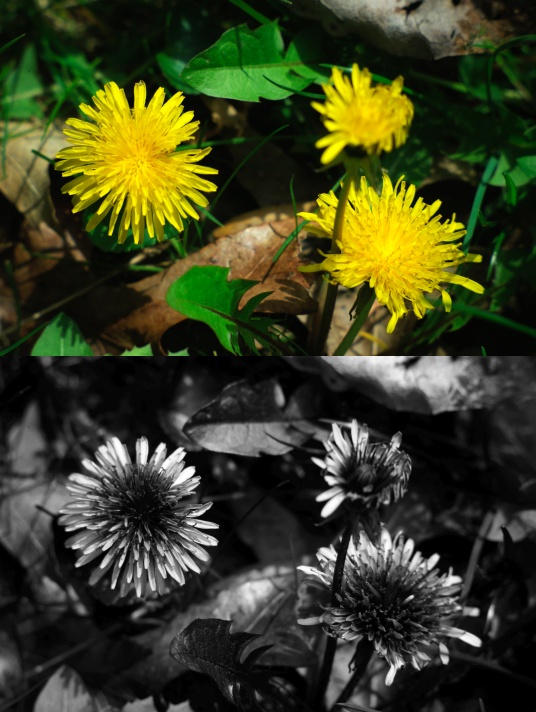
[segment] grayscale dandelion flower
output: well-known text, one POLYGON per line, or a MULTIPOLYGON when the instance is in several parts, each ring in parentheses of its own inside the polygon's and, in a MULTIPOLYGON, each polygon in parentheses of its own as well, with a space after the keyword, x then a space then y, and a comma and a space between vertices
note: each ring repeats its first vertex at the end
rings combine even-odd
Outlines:
MULTIPOLYGON (((363 531, 357 543, 351 538, 345 563, 341 590, 337 597, 339 606, 321 606, 325 611, 319 615, 297 620, 302 625, 324 624, 326 633, 348 641, 365 637, 372 643, 377 654, 390 665, 385 684, 391 685, 398 669, 410 662, 418 671, 429 663, 437 651, 443 663, 448 663, 449 653, 444 641, 446 637, 458 638, 478 648, 482 642, 475 635, 452 625, 453 619, 461 615, 478 615, 478 609, 462 607, 458 602, 462 579, 452 574, 452 570, 443 575, 435 566, 440 558, 437 554, 427 559, 414 550, 414 542, 410 539, 404 540, 401 532, 393 540, 386 529, 382 526, 380 543, 377 548, 363 531)), ((319 569, 303 565, 297 568, 313 578, 305 580, 326 592, 331 591, 337 554, 332 546, 318 550, 319 569)))
POLYGON ((324 480, 331 487, 316 497, 316 501, 327 501, 321 512, 321 517, 327 517, 337 510, 343 502, 352 510, 375 509, 381 504, 388 504, 392 501, 397 501, 405 493, 411 470, 411 458, 400 447, 402 436, 400 432, 395 434, 389 443, 369 443, 369 433, 367 425, 353 420, 350 427, 350 439, 337 424, 333 424, 331 433, 324 445, 328 453, 324 460, 313 456, 312 461, 324 470, 324 480))
POLYGON ((67 531, 80 530, 66 541, 66 545, 82 553, 76 564, 77 568, 102 557, 88 580, 93 586, 111 569, 111 588, 115 590, 117 583, 122 597, 134 587, 138 597, 144 596, 148 587, 162 595, 169 589, 166 580, 169 576, 181 585, 185 583, 185 574, 189 571, 201 572, 195 558, 205 562, 210 557, 203 547, 218 545, 216 538, 197 530, 218 528, 217 524, 199 519, 212 505, 211 501, 202 505, 181 501, 194 491, 201 479, 195 475, 195 467, 184 467, 185 449, 179 448, 166 458, 166 446, 161 442, 148 462, 149 445, 145 437, 138 438, 136 445, 136 463, 132 463, 126 446, 114 437, 95 452, 96 463, 86 459, 81 463, 88 474, 71 474, 67 488, 76 499, 61 510, 59 521, 67 531))

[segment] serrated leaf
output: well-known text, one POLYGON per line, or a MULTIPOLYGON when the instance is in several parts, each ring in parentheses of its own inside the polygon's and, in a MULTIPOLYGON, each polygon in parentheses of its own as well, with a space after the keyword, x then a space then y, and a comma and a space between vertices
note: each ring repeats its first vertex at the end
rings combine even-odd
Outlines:
POLYGON ((244 632, 230 633, 232 622, 213 618, 195 620, 175 637, 171 643, 170 654, 178 662, 191 670, 208 675, 214 680, 225 699, 243 709, 246 704, 255 705, 256 701, 252 681, 252 667, 259 657, 272 646, 268 645, 256 648, 241 662, 240 658, 246 647, 261 636, 244 632))
POLYGON ((76 323, 68 316, 61 311, 46 327, 35 344, 31 352, 31 356, 94 356, 93 352, 76 323))
POLYGON ((254 340, 262 342, 263 338, 272 339, 269 329, 273 322, 269 319, 251 316, 253 311, 270 292, 262 293, 251 298, 241 311, 238 307, 239 303, 246 292, 258 282, 240 279, 228 281, 229 268, 214 266, 194 266, 172 284, 166 294, 166 300, 169 305, 187 317, 201 321, 213 329, 222 346, 233 353, 240 355, 239 336, 240 334, 252 350, 256 351, 254 340))
POLYGON ((301 76, 293 70, 316 60, 316 46, 313 42, 293 41, 285 55, 283 42, 277 22, 271 22, 252 30, 245 25, 238 26, 225 32, 215 44, 192 59, 183 70, 181 78, 195 88, 210 96, 249 101, 258 101, 262 98, 275 100, 287 97, 294 91, 301 90, 311 83, 312 76, 301 76))

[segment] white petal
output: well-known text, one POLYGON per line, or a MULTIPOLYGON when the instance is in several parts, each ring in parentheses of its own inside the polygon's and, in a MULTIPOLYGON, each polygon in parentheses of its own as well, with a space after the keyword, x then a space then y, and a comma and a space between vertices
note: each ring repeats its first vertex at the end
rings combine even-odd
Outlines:
POLYGON ((321 511, 321 517, 325 518, 329 516, 338 508, 340 504, 344 501, 345 497, 344 493, 341 492, 333 497, 331 500, 326 503, 321 511))
POLYGON ((393 682, 397 671, 397 667, 395 666, 391 666, 386 677, 385 682, 386 686, 390 686, 393 682))
POLYGON ((172 488, 179 486, 187 480, 191 478, 195 473, 195 466, 190 466, 181 471, 173 484, 172 488))
POLYGON ((449 652, 447 647, 444 643, 440 642, 439 643, 439 655, 441 660, 443 664, 448 664, 449 662, 449 652))
POLYGON ((305 625, 316 625, 321 623, 320 619, 317 615, 317 617, 312 617, 304 619, 297 619, 298 624, 305 625))
POLYGON ((431 571, 436 565, 440 559, 440 555, 438 554, 434 554, 428 559, 426 563, 427 571, 431 571))
POLYGON ((322 469, 325 469, 326 465, 325 466, 325 461, 321 459, 316 457, 312 457, 311 459, 314 464, 315 464, 322 469))
POLYGON ((319 494, 314 500, 318 502, 327 500, 336 495, 344 491, 341 486, 335 486, 319 494))
POLYGON ((442 626, 442 632, 446 635, 462 640, 467 643, 475 647, 481 647, 482 642, 476 635, 455 627, 446 626, 442 626))
POLYGON ((185 456, 185 450, 183 447, 179 447, 169 455, 169 457, 164 461, 162 465, 162 469, 166 470, 170 468, 175 464, 179 464, 183 460, 185 456))
POLYGON ((146 437, 142 436, 137 440, 136 445, 136 462, 138 466, 145 466, 147 462, 149 446, 148 445, 148 441, 146 437))
MULTIPOLYGON (((84 487, 89 487, 93 489, 99 484, 99 480, 94 478, 89 477, 85 475, 77 473, 74 473, 69 476, 68 480, 84 487)), ((89 461, 85 460, 82 464, 89 461)))
POLYGON ((155 470, 159 470, 161 466, 165 459, 167 450, 165 444, 160 443, 157 447, 154 453, 149 462, 149 469, 155 470))

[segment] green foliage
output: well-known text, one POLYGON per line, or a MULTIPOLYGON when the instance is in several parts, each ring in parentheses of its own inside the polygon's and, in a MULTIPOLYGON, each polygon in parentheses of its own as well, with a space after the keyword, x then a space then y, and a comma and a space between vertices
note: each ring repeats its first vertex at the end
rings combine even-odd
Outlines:
POLYGON ((270 330, 273 325, 272 319, 253 317, 253 311, 270 292, 261 293, 251 298, 240 311, 238 305, 245 293, 258 282, 240 279, 228 281, 229 268, 214 266, 194 266, 171 285, 166 296, 167 303, 185 316, 203 322, 212 328, 223 347, 234 354, 241 355, 240 336, 252 352, 258 353, 255 341, 273 349, 273 335, 270 330))
POLYGON ((3 90, 7 103, 4 114, 11 119, 25 120, 44 116, 37 98, 43 94, 43 86, 38 73, 36 49, 34 44, 29 44, 24 48, 20 61, 11 70, 5 79, 3 90))
POLYGON ((226 31, 214 45, 191 60, 182 72, 181 78, 198 90, 210 96, 249 101, 258 101, 262 98, 275 100, 284 98, 306 87, 318 74, 309 66, 319 61, 319 47, 313 32, 307 31, 298 34, 290 44, 285 54, 283 40, 277 22, 271 22, 251 31, 245 24, 226 31))
MULTIPOLYGON (((134 242, 132 230, 128 229, 124 243, 119 244, 117 240, 118 227, 117 224, 113 235, 108 236, 108 226, 109 218, 105 218, 102 223, 95 227, 88 235, 93 245, 101 250, 105 252, 117 254, 139 251, 157 244, 156 237, 151 239, 147 232, 145 232, 143 243, 137 244, 134 242)), ((173 232, 176 236, 176 230, 174 227, 173 232)), ((89 218, 89 212, 85 215, 89 218)))
POLYGON ((34 346, 31 353, 32 356, 93 356, 93 352, 91 348, 84 338, 77 324, 68 316, 65 313, 61 312, 48 324, 34 346))

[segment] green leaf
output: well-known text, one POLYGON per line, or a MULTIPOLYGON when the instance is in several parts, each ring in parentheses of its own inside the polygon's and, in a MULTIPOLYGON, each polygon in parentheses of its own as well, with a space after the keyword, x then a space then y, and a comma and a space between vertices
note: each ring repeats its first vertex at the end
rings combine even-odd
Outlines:
POLYGON ((33 356, 94 356, 93 352, 91 348, 84 338, 78 326, 72 319, 62 312, 55 317, 47 326, 33 347, 31 354, 33 356))
POLYGON ((167 38, 165 47, 156 56, 158 64, 165 77, 172 87, 187 94, 199 94, 199 92, 190 85, 180 76, 188 61, 205 49, 208 45, 216 40, 219 33, 217 23, 213 22, 209 9, 201 3, 180 3, 179 7, 170 13, 166 29, 167 38))
POLYGON ((517 164, 525 174, 531 178, 536 177, 536 156, 524 156, 517 159, 517 164))
POLYGON ((271 320, 252 316, 253 309, 271 292, 266 292, 251 298, 242 310, 238 310, 238 305, 244 294, 258 282, 240 279, 228 281, 229 268, 214 266, 194 266, 172 284, 166 295, 166 300, 169 305, 187 317, 201 321, 212 328, 223 347, 235 354, 240 355, 239 334, 253 351, 257 352, 255 341, 270 343, 273 339, 269 330, 273 323, 271 320))
POLYGON ((187 82, 181 78, 181 74, 186 64, 184 61, 176 57, 171 56, 163 52, 156 54, 157 62, 163 74, 167 80, 176 90, 195 95, 200 93, 187 82))
POLYGON ((13 119, 26 119, 38 117, 42 117, 43 113, 39 104, 34 98, 43 94, 43 87, 38 74, 36 52, 34 44, 28 44, 24 50, 20 61, 5 79, 4 92, 8 102, 8 116, 13 119))
POLYGON ((517 158, 514 151, 510 148, 505 148, 500 154, 496 169, 488 184, 499 187, 504 187, 505 182, 504 175, 507 172, 510 178, 518 188, 530 182, 531 179, 518 162, 523 159, 517 158))
POLYGON ((297 71, 307 74, 304 70, 305 65, 317 61, 318 45, 300 34, 291 44, 285 55, 283 41, 276 21, 250 31, 246 24, 226 31, 214 45, 191 60, 181 74, 181 78, 195 88, 210 96, 221 97, 246 101, 257 101, 261 98, 276 100, 284 98, 299 90, 303 89, 311 83, 311 76, 300 76, 297 71))
POLYGON ((0 357, 6 355, 17 348, 32 337, 32 336, 40 331, 45 327, 47 323, 45 323, 40 325, 13 344, 0 351, 0 357))
POLYGON ((153 356, 151 344, 148 344, 141 347, 134 347, 130 350, 127 350, 120 354, 121 357, 131 357, 136 356, 147 357, 151 357, 153 356))
POLYGON ((508 172, 505 171, 503 174, 506 186, 506 194, 505 199, 507 204, 515 206, 517 202, 517 188, 515 183, 508 172))

